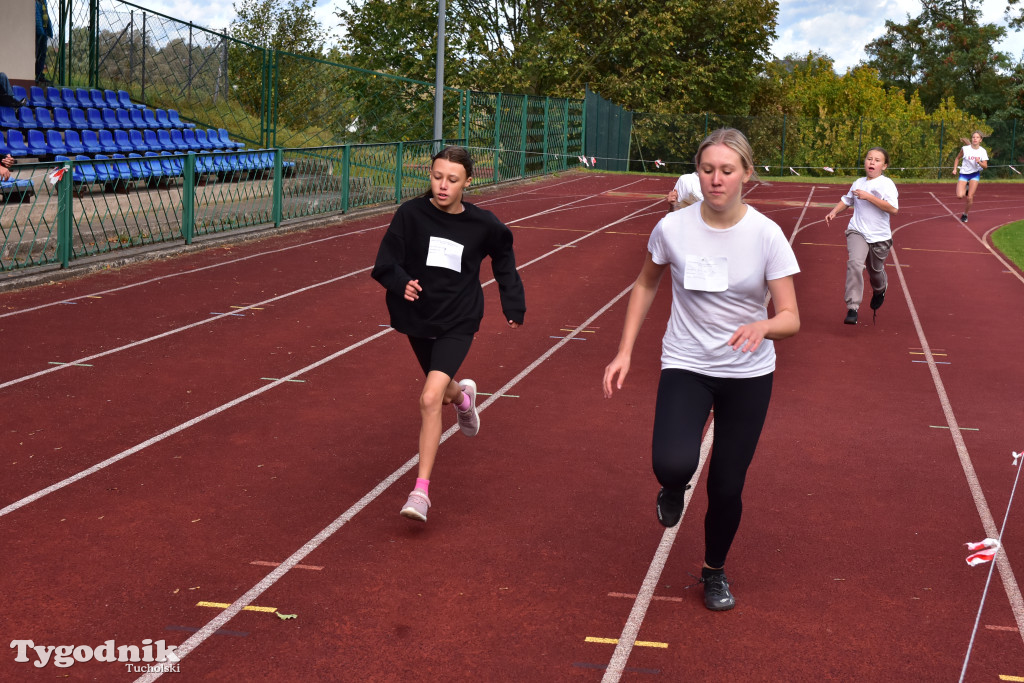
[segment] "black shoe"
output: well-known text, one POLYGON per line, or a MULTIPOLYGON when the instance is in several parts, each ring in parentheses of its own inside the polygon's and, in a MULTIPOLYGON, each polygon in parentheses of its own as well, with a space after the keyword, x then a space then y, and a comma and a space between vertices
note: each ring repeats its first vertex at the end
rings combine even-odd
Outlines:
POLYGON ((705 605, 709 610, 718 611, 726 611, 735 608, 735 599, 730 591, 728 582, 724 572, 720 571, 713 573, 707 574, 708 570, 704 569, 700 582, 704 584, 704 593, 705 605))
POLYGON ((858 313, 856 309, 848 309, 846 316, 844 320, 844 324, 854 325, 857 324, 858 318, 858 313))
POLYGON ((679 493, 674 493, 667 490, 663 487, 659 492, 657 499, 657 514, 659 522, 666 527, 673 527, 677 525, 681 518, 685 501, 685 490, 689 489, 691 485, 687 485, 683 492, 679 493))
POLYGON ((963 213, 961 216, 960 220, 965 223, 969 222, 968 221, 968 217, 967 213, 963 213))
POLYGON ((886 290, 882 290, 882 291, 874 293, 871 299, 870 303, 870 307, 872 310, 876 310, 880 308, 884 302, 886 290))

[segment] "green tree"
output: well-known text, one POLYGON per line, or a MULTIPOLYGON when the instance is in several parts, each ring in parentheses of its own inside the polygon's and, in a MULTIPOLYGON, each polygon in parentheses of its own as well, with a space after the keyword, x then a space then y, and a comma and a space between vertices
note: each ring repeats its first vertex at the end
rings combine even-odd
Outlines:
POLYGON ((887 21, 885 34, 867 45, 865 49, 869 57, 866 64, 876 69, 886 85, 899 88, 908 93, 917 91, 926 109, 933 110, 943 101, 951 97, 972 113, 984 116, 992 115, 1005 107, 1006 70, 1012 65, 1009 56, 995 49, 995 45, 1005 34, 1005 29, 995 24, 980 24, 979 0, 923 0, 921 13, 915 17, 908 16, 905 24, 887 21))

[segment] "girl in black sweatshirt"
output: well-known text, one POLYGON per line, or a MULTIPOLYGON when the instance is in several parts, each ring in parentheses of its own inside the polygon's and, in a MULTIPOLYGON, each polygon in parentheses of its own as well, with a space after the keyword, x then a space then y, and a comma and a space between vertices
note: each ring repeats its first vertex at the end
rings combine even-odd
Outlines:
POLYGON ((429 193, 401 204, 396 212, 380 246, 371 276, 387 289, 386 300, 392 327, 407 336, 426 378, 420 400, 419 470, 416 484, 400 514, 425 523, 430 501, 428 495, 429 479, 440 442, 442 405, 455 404, 460 429, 466 436, 476 436, 481 422, 476 407, 476 383, 468 378, 457 382, 453 378, 467 355, 483 315, 484 299, 480 281, 480 268, 484 257, 490 257, 505 318, 512 329, 523 324, 526 307, 523 285, 516 269, 512 233, 494 214, 462 200, 464 191, 472 181, 472 159, 467 151, 459 147, 446 147, 431 159, 429 193))

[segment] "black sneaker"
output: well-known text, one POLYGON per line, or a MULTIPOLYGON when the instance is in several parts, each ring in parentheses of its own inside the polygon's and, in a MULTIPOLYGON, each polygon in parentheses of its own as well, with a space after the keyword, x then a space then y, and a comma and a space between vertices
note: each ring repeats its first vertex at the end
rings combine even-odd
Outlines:
POLYGON ((858 318, 858 313, 856 309, 848 309, 846 316, 844 320, 844 324, 854 325, 857 324, 858 318))
POLYGON ((870 307, 872 310, 876 310, 880 308, 884 302, 886 290, 882 290, 882 291, 874 293, 871 299, 870 303, 870 307))
POLYGON ((667 490, 663 487, 659 492, 657 499, 657 514, 659 522, 666 527, 673 527, 677 525, 681 518, 685 501, 685 490, 689 489, 691 485, 687 485, 683 492, 679 493, 674 493, 667 490))
POLYGON ((735 608, 735 599, 730 591, 728 582, 724 572, 717 572, 701 578, 700 582, 704 584, 704 593, 705 605, 709 610, 718 611, 726 611, 735 608))
POLYGON ((968 221, 968 217, 967 213, 963 213, 961 216, 960 220, 965 223, 969 222, 968 221))

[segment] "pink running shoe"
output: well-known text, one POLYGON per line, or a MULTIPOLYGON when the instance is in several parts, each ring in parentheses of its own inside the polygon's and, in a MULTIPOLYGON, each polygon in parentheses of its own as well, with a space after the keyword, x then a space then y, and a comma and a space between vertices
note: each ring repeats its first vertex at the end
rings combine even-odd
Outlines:
POLYGON ((460 387, 464 393, 470 398, 471 406, 469 410, 464 412, 456 408, 458 424, 462 433, 469 437, 475 436, 479 432, 480 426, 480 419, 476 405, 477 386, 474 380, 468 379, 464 379, 459 382, 460 387))
POLYGON ((427 494, 418 489, 414 489, 409 496, 404 506, 400 512, 401 516, 420 521, 425 522, 427 518, 427 511, 431 504, 427 494))

